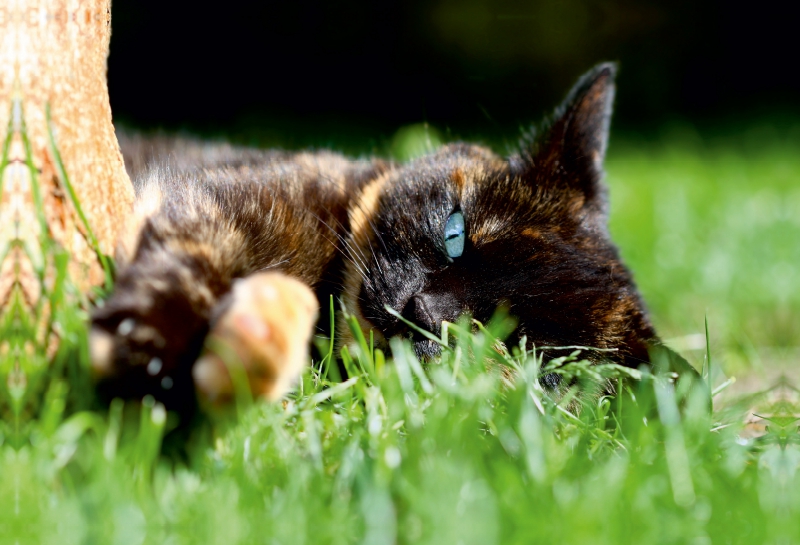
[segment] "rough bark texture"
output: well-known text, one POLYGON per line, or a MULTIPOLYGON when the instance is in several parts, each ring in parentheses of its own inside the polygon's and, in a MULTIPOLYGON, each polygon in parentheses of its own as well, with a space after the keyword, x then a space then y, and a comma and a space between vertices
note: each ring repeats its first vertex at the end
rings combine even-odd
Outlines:
POLYGON ((103 282, 104 276, 93 242, 92 232, 102 254, 112 254, 119 229, 132 204, 133 194, 113 128, 106 81, 106 64, 110 34, 110 0, 0 0, 0 141, 9 151, 1 174, 0 218, 0 304, 7 303, 13 292, 21 294, 26 304, 33 306, 41 294, 29 256, 38 252, 42 231, 69 252, 70 258, 68 269, 73 282, 82 292, 103 282), (71 185, 90 228, 85 227, 68 190, 64 173, 71 185), (35 190, 38 182, 42 205, 38 207, 35 190), (25 139, 31 144, 26 151, 25 139))

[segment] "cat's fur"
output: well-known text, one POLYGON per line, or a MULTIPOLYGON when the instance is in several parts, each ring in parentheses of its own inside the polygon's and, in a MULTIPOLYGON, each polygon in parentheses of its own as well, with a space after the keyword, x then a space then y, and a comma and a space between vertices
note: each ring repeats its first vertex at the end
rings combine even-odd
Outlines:
MULTIPOLYGON (((367 330, 374 329, 379 343, 390 335, 411 335, 404 325, 384 309, 388 306, 435 333, 443 320, 453 321, 464 311, 485 322, 501 304, 520 320, 515 337, 526 336, 530 345, 578 345, 617 350, 610 359, 634 367, 648 361, 648 348, 659 343, 632 279, 607 233, 607 197, 602 177, 614 91, 615 65, 601 64, 583 76, 540 133, 526 141, 519 153, 505 159, 480 146, 455 143, 407 164, 373 160, 353 161, 329 152, 293 154, 236 149, 175 140, 128 140, 123 146, 139 199, 119 251, 120 269, 115 291, 93 317, 93 358, 107 393, 131 397, 149 393, 176 409, 193 405, 195 396, 192 366, 200 355, 206 335, 236 307, 234 281, 264 270, 279 271, 313 288, 321 302, 336 294, 367 330), (462 211, 467 229, 463 255, 450 259, 444 249, 444 225, 452 212, 462 211)), ((419 356, 434 356, 437 345, 420 337, 412 337, 419 356)), ((307 343, 308 332, 303 332, 293 342, 307 343)), ((252 325, 252 315, 236 322, 252 325)))

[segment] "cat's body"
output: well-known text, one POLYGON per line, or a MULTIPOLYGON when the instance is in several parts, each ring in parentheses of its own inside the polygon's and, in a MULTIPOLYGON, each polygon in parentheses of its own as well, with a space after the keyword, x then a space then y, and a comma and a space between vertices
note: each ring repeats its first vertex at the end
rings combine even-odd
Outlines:
MULTIPOLYGON (((194 394, 190 370, 200 354, 211 323, 224 313, 234 281, 261 271, 282 272, 315 289, 318 298, 324 300, 341 285, 342 244, 348 230, 348 211, 362 184, 387 168, 381 161, 349 161, 334 153, 297 154, 239 149, 224 145, 211 145, 184 139, 120 137, 121 146, 138 195, 135 208, 124 229, 117 252, 119 272, 114 293, 93 315, 93 361, 109 394, 135 398, 150 393, 176 407, 191 406, 194 394), (104 332, 114 333, 113 344, 109 344, 104 332)), ((307 332, 297 332, 303 343, 307 342, 307 332)))
MULTIPOLYGON (((280 318, 236 315, 237 300, 253 299, 249 286, 273 281, 256 273, 264 270, 279 271, 312 288, 323 302, 333 293, 367 329, 374 329, 379 343, 392 334, 411 335, 405 326, 385 309, 389 306, 426 329, 437 332, 443 320, 454 321, 464 311, 485 322, 501 304, 520 320, 516 337, 526 336, 529 344, 587 346, 614 350, 610 358, 632 367, 648 361, 648 348, 658 342, 632 280, 606 231, 606 199, 601 178, 613 93, 614 66, 601 64, 581 79, 543 134, 507 160, 482 147, 463 144, 447 145, 436 153, 404 165, 378 160, 352 161, 328 152, 292 154, 246 150, 166 140, 123 141, 126 161, 137 186, 138 205, 120 246, 120 272, 114 294, 94 315, 93 358, 109 394, 131 397, 149 393, 177 408, 194 403, 192 369, 210 329, 226 323, 235 337, 236 325, 263 319, 268 328, 252 327, 260 335, 279 326, 280 318), (250 278, 247 289, 231 290, 236 278, 250 278)), ((420 337, 413 337, 418 355, 428 357, 436 354, 436 345, 420 337)), ((290 342, 307 343, 307 330, 290 342)))

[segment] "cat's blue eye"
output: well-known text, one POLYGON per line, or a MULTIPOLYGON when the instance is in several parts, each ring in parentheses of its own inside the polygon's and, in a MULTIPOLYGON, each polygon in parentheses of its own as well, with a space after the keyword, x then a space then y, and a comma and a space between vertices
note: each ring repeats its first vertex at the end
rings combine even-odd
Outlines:
POLYGON ((444 241, 447 254, 450 258, 456 258, 461 256, 463 252, 465 243, 465 224, 462 212, 454 212, 448 218, 445 225, 444 241))

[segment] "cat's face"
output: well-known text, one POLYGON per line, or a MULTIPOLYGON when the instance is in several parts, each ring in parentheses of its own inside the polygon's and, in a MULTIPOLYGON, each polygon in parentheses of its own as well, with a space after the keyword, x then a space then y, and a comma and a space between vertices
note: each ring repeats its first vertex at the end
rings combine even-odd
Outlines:
POLYGON ((344 303, 365 328, 391 335, 411 335, 419 356, 434 356, 438 345, 412 332, 385 308, 391 307, 416 324, 438 335, 442 321, 454 322, 464 312, 485 323, 501 304, 520 320, 515 337, 525 336, 538 346, 582 346, 619 349, 614 359, 633 366, 647 359, 647 346, 655 337, 631 278, 607 235, 605 194, 601 178, 613 90, 613 66, 602 65, 582 78, 543 135, 519 154, 505 159, 479 146, 453 145, 389 172, 366 188, 351 215, 350 263, 345 279, 344 303))

